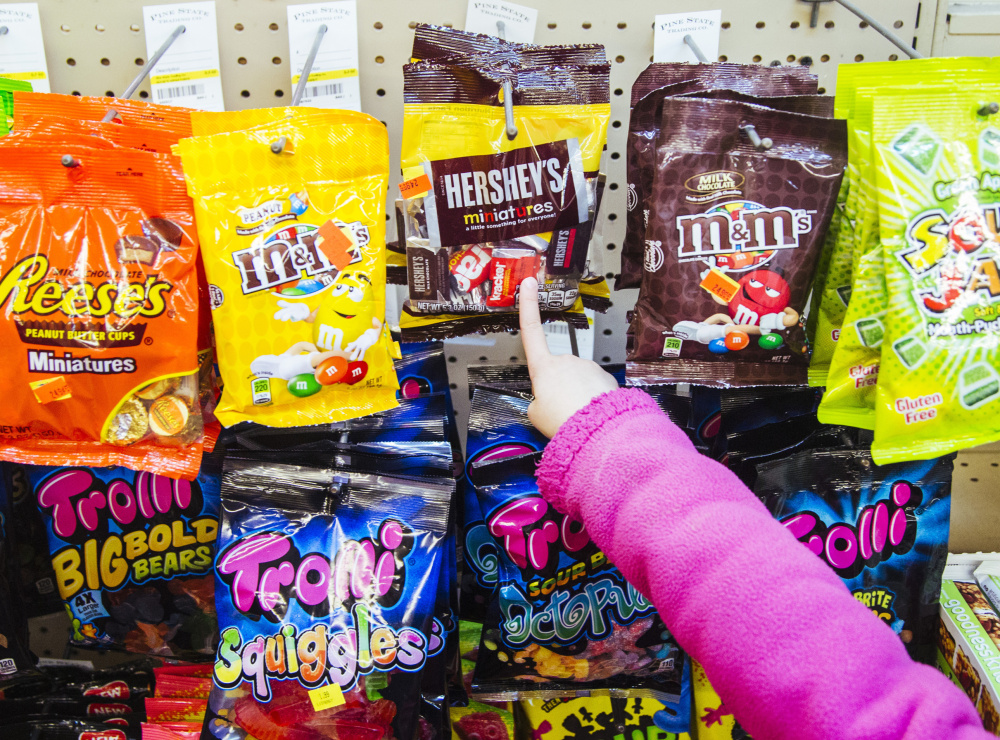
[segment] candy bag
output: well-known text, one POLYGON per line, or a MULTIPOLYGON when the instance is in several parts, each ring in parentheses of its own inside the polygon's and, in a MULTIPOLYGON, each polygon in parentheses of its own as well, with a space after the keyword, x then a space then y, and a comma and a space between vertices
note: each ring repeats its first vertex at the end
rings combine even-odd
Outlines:
POLYGON ((0 134, 7 134, 10 130, 13 121, 14 99, 14 92, 18 91, 25 92, 30 92, 32 89, 30 82, 26 81, 0 77, 0 101, 2 101, 4 115, 0 117, 0 134))
POLYGON ((485 626, 473 682, 473 692, 492 699, 539 698, 601 694, 622 689, 645 692, 677 707, 682 694, 684 656, 657 614, 655 606, 627 582, 590 539, 581 523, 557 512, 539 495, 534 473, 541 455, 537 453, 504 460, 473 464, 472 475, 488 531, 499 554, 499 581, 485 626), (601 593, 601 605, 592 600, 601 593))
POLYGON ((203 737, 251 737, 262 740, 348 736, 363 739, 412 738, 417 730, 422 670, 429 656, 444 647, 431 630, 452 483, 408 480, 325 469, 228 459, 223 477, 223 510, 216 563, 216 599, 222 635, 203 737))
POLYGON ((181 136, 178 132, 165 129, 126 125, 111 122, 79 120, 68 117, 49 115, 43 115, 22 121, 16 132, 19 136, 25 134, 79 135, 83 134, 104 139, 122 147, 164 154, 169 154, 172 146, 178 142, 181 136))
POLYGON ((40 116, 59 116, 79 121, 101 121, 110 109, 116 112, 115 121, 125 125, 172 131, 180 139, 191 135, 191 109, 167 105, 155 104, 129 99, 55 94, 54 93, 14 92, 13 130, 16 131, 40 116))
POLYGON ((4 728, 5 737, 11 740, 141 740, 141 734, 136 727, 129 723, 124 724, 85 719, 34 717, 23 722, 10 725, 4 728))
POLYGON ((809 450, 759 465, 754 492, 788 531, 837 572, 854 595, 897 633, 914 659, 933 663, 941 576, 947 553, 953 457, 877 466, 865 449, 850 450, 809 450))
POLYGON ((195 721, 203 721, 207 705, 207 700, 201 699, 175 699, 153 698, 146 697, 145 702, 146 718, 152 722, 195 721))
POLYGON ((21 588, 13 526, 13 502, 9 485, 0 480, 0 638, 0 689, 6 689, 9 685, 36 678, 35 659, 29 648, 28 624, 19 596, 21 588))
POLYGON ((548 740, 577 740, 584 737, 600 740, 615 740, 619 738, 647 738, 659 740, 691 740, 686 731, 679 734, 669 728, 680 719, 686 729, 690 719, 690 696, 681 711, 650 698, 618 698, 595 696, 586 698, 537 700, 521 700, 515 705, 517 723, 526 730, 519 736, 527 740, 531 738, 544 738, 548 740))
POLYGON ((646 243, 646 271, 632 323, 635 339, 626 372, 630 382, 637 384, 695 381, 716 386, 803 383, 806 375, 805 338, 801 317, 845 165, 845 132, 843 121, 778 111, 733 101, 669 98, 663 100, 661 117, 670 127, 661 126, 657 149, 657 176, 646 243), (750 142, 748 124, 773 141, 759 150, 750 142), (675 186, 680 180, 690 184, 683 191, 675 186))
POLYGON ((1000 200, 1000 146, 992 116, 979 114, 985 101, 1000 97, 1000 90, 994 84, 962 92, 937 95, 942 107, 928 108, 921 97, 875 101, 873 141, 878 164, 878 209, 889 300, 876 398, 874 458, 882 462, 937 455, 1000 438, 1000 424, 994 403, 1000 396, 1000 378, 997 374, 998 303, 1000 299, 998 215, 1000 200))
POLYGON ((191 205, 183 189, 179 163, 169 156, 129 150, 74 150, 79 165, 67 169, 47 147, 0 147, 0 171, 6 191, 0 189, 0 268, 5 276, 3 299, 7 320, 0 325, 10 347, 25 346, 24 358, 4 365, 6 383, 19 391, 10 395, 0 446, 0 456, 11 461, 94 465, 127 464, 134 468, 194 477, 201 459, 202 420, 197 398, 197 285, 191 205), (136 176, 124 179, 118 174, 128 169, 136 176))
POLYGON ((702 666, 696 661, 692 660, 692 675, 694 710, 692 721, 696 726, 696 737, 700 740, 752 740, 751 736, 743 729, 710 684, 702 666))
POLYGON ((673 83, 653 88, 637 98, 636 94, 649 85, 641 76, 633 86, 633 96, 626 147, 627 194, 626 230, 621 249, 621 273, 615 284, 616 290, 639 287, 643 271, 645 235, 656 168, 656 142, 660 128, 662 100, 667 97, 682 96, 714 97, 752 102, 770 107, 787 106, 779 109, 825 116, 828 98, 812 94, 819 88, 816 76, 802 74, 801 67, 767 67, 723 64, 719 65, 677 65, 691 70, 678 69, 678 75, 688 75, 673 83), (749 95, 788 96, 788 101, 777 96, 755 100, 749 95))
POLYGON ((529 68, 513 62, 477 67, 433 61, 405 66, 403 167, 409 296, 400 323, 405 337, 419 339, 512 327, 519 283, 528 276, 538 277, 545 314, 579 322, 579 281, 586 268, 592 225, 597 209, 597 173, 609 115, 608 64, 529 68), (511 140, 506 137, 503 105, 499 101, 506 84, 512 89, 514 121, 520 133, 511 140))
POLYGON ((199 228, 211 244, 204 258, 212 298, 219 366, 224 388, 216 414, 225 426, 244 420, 283 428, 346 419, 394 407, 397 383, 391 361, 393 346, 384 322, 385 307, 384 202, 388 171, 388 147, 386 129, 372 117, 347 110, 298 117, 248 130, 183 140, 176 148, 183 160, 189 189, 196 202, 199 228), (284 154, 273 154, 268 145, 283 135, 288 143, 284 154), (247 178, 245 162, 251 163, 255 178, 247 178))
POLYGON ((505 393, 477 387, 472 394, 469 417, 466 446, 467 453, 463 502, 463 562, 465 567, 461 578, 461 618, 474 622, 485 622, 490 602, 497 586, 499 574, 499 551, 485 524, 480 505, 470 474, 473 464, 522 455, 542 450, 548 439, 533 427, 527 417, 530 395, 514 392, 505 393))
POLYGON ((213 655, 217 635, 211 576, 219 514, 219 458, 207 455, 196 480, 188 481, 120 468, 97 468, 14 466, 12 476, 20 478, 45 518, 56 585, 72 621, 71 645, 116 649, 191 660, 207 660, 213 655))

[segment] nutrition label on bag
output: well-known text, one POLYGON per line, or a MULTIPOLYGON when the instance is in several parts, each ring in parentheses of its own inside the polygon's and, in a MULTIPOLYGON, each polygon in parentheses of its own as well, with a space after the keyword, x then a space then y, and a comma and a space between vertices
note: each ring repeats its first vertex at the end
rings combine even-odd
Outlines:
POLYGON ((322 24, 327 26, 310 73, 300 105, 361 111, 359 72, 357 13, 356 0, 341 0, 333 2, 287 6, 292 90, 298 85, 307 58, 322 24))
POLYGON ((495 36, 501 36, 498 29, 498 22, 503 22, 504 26, 503 38, 508 41, 520 43, 533 43, 538 13, 536 9, 508 2, 501 2, 497 0, 469 0, 465 27, 465 31, 495 36))
POLYGON ((30 82, 34 92, 50 92, 50 88, 37 3, 0 4, 0 29, 7 29, 0 36, 0 76, 12 79, 30 82))
POLYGON ((215 1, 209 1, 143 7, 147 56, 151 56, 180 24, 186 29, 172 44, 150 73, 152 102, 220 112, 224 110, 220 68, 215 1))
POLYGON ((696 52, 683 40, 689 34, 693 42, 710 62, 717 60, 719 55, 719 39, 721 23, 721 10, 699 12, 656 15, 654 21, 654 62, 699 62, 696 52))

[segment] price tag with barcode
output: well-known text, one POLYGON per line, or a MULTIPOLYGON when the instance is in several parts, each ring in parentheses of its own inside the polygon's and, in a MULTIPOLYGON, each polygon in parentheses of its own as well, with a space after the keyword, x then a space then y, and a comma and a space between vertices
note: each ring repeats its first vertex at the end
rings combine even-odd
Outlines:
POLYGON ((37 3, 17 3, 13 4, 0 4, 0 27, 8 29, 0 38, 0 75, 7 78, 29 82, 34 92, 50 92, 50 88, 38 7, 37 3))
POLYGON ((209 0, 205 2, 194 2, 168 5, 143 6, 147 55, 152 55, 180 24, 187 30, 177 38, 152 70, 150 76, 153 102, 221 112, 224 108, 220 69, 215 1, 209 0))
POLYGON ((503 37, 508 41, 522 43, 533 43, 538 15, 537 9, 501 0, 469 0, 464 30, 499 37, 498 21, 503 22, 504 26, 503 37))
POLYGON ((340 0, 332 2, 287 6, 292 86, 293 90, 298 83, 309 53, 315 41, 319 27, 325 23, 328 29, 323 37, 305 87, 300 105, 361 111, 356 0, 340 0))
POLYGON ((688 35, 710 62, 718 59, 721 22, 721 9, 709 11, 656 15, 654 21, 654 62, 699 62, 698 58, 694 51, 683 39, 688 35))

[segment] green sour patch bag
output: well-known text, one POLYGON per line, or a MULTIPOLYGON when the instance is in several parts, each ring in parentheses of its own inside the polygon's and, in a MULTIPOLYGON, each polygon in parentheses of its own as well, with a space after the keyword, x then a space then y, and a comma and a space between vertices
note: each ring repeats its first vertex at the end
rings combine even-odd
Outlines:
POLYGON ((874 100, 873 142, 878 172, 878 206, 888 297, 881 365, 876 394, 875 439, 872 450, 876 464, 931 457, 1000 439, 1000 227, 1000 122, 997 115, 979 115, 988 103, 1000 100, 1000 86, 984 86, 954 93, 937 93, 931 105, 924 95, 874 100))

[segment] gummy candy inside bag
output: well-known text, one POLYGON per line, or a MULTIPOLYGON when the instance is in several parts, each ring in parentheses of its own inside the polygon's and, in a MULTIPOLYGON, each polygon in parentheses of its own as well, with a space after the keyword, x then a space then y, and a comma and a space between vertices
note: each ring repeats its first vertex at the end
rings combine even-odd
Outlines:
POLYGON ((631 689, 676 705, 681 698, 685 657, 648 600, 631 585, 592 542, 582 524, 555 511, 539 494, 534 473, 540 454, 535 454, 472 466, 472 473, 487 528, 499 552, 499 583, 483 633, 473 684, 474 693, 493 699, 579 696, 578 692, 607 693, 614 689, 631 689))
POLYGON ((203 737, 221 740, 250 737, 260 740, 316 740, 343 737, 371 740, 414 738, 419 722, 421 672, 430 657, 444 648, 432 625, 452 483, 398 479, 343 471, 230 459, 223 475, 223 505, 216 570, 216 598, 222 632, 203 737))

